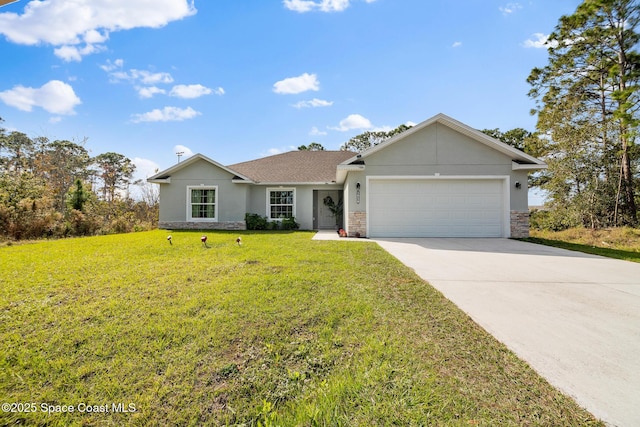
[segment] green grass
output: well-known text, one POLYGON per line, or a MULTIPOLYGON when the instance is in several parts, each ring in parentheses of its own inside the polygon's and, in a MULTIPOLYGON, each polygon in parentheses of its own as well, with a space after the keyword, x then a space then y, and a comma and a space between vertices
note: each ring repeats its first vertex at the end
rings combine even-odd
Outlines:
POLYGON ((603 425, 551 386, 415 274, 373 243, 311 241, 312 233, 242 233, 243 246, 235 245, 236 233, 209 232, 208 248, 204 248, 197 232, 174 232, 171 246, 163 231, 74 239, 0 248, 0 395, 3 402, 36 403, 36 413, 0 412, 0 425, 87 426, 243 425, 248 426, 408 426, 603 425), (42 405, 91 405, 134 404, 135 413, 42 413, 42 405))
POLYGON ((558 232, 531 230, 531 237, 523 240, 535 243, 612 258, 635 262, 640 262, 640 230, 626 227, 606 229, 593 229, 575 228, 558 232))

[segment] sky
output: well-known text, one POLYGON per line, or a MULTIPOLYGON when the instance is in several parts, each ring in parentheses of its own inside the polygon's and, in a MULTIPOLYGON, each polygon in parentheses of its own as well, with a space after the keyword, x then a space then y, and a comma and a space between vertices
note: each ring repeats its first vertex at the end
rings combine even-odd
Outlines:
POLYGON ((527 96, 530 87, 525 81, 533 68, 547 65, 546 36, 555 29, 560 17, 574 12, 581 0, 59 0, 31 1, 22 0, 0 7, 0 116, 7 131, 21 131, 32 137, 80 142, 93 156, 113 150, 130 158, 137 166, 136 177, 143 178, 168 167, 196 152, 227 165, 292 150, 315 141, 334 151, 351 138, 365 131, 390 130, 402 124, 417 124, 441 112, 477 129, 535 129, 534 101, 527 96))

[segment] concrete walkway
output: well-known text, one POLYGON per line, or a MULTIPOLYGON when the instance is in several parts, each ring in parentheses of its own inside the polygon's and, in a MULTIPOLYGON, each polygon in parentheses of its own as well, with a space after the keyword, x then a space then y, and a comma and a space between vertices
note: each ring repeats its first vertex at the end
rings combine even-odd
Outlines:
POLYGON ((640 264, 610 259, 506 239, 376 239, 375 241, 440 291, 490 333, 506 345, 552 384, 609 425, 631 427, 640 426, 640 264))
POLYGON ((320 230, 313 236, 312 240, 348 241, 370 242, 374 241, 364 238, 340 237, 335 230, 320 230))

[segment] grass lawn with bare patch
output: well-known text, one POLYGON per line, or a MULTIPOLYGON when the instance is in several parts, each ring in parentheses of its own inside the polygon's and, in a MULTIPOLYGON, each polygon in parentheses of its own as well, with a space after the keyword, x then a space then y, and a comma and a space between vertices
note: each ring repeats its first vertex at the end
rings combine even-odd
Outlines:
POLYGON ((0 397, 12 407, 0 413, 0 425, 99 426, 140 425, 353 426, 412 425, 493 426, 552 425, 556 426, 603 425, 555 389, 423 280, 372 242, 311 241, 312 233, 241 233, 243 246, 235 244, 237 233, 209 232, 206 248, 197 232, 173 232, 171 246, 162 230, 142 233, 63 240, 0 248, 0 397))

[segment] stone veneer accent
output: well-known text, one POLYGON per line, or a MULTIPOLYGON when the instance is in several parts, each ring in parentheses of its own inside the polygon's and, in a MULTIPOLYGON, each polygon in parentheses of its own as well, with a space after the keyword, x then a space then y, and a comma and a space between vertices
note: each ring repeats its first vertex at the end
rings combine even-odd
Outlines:
POLYGON ((511 238, 524 238, 529 237, 529 212, 511 211, 510 214, 510 222, 511 238))
POLYGON ((192 222, 170 221, 160 221, 157 228, 163 229, 186 230, 246 230, 246 221, 212 222, 192 222))
POLYGON ((366 212, 349 212, 349 220, 348 233, 349 237, 355 237, 356 233, 360 233, 360 237, 366 237, 367 222, 366 221, 366 212))

